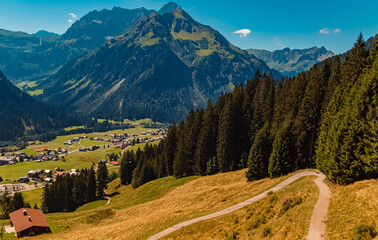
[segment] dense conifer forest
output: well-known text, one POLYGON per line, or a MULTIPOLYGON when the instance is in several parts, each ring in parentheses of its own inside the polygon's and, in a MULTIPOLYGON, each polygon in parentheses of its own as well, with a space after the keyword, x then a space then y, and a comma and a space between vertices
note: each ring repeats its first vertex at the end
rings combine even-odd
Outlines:
POLYGON ((93 167, 90 169, 83 169, 75 174, 66 174, 63 176, 58 176, 54 182, 45 186, 42 198, 42 208, 43 212, 47 213, 67 211, 73 211, 84 204, 100 199, 104 196, 104 191, 107 187, 107 183, 109 182, 108 175, 108 171, 105 163, 100 162, 97 168, 97 173, 93 167))
POLYGON ((136 187, 157 178, 173 175, 179 178, 192 175, 205 175, 236 170, 248 167, 246 175, 248 181, 269 177, 277 177, 303 168, 317 168, 326 174, 331 181, 340 184, 346 184, 359 180, 378 177, 377 136, 377 129, 378 35, 371 49, 367 50, 361 34, 342 62, 339 57, 327 59, 295 77, 288 78, 277 85, 271 76, 257 72, 253 78, 234 88, 233 92, 222 94, 214 106, 209 100, 206 109, 191 110, 184 121, 170 126, 166 139, 156 146, 146 145, 143 151, 125 153, 121 161, 120 174, 122 184, 131 184, 136 187))

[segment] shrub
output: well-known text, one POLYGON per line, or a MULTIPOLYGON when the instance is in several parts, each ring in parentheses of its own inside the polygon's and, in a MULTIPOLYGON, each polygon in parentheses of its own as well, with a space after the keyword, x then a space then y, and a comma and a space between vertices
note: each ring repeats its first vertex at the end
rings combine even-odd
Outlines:
POLYGON ((279 214, 279 216, 282 216, 285 212, 294 207, 297 205, 301 204, 302 202, 302 198, 300 197, 295 197, 294 200, 290 198, 284 200, 281 207, 279 214))
POLYGON ((377 235, 377 233, 375 229, 375 226, 371 225, 359 224, 355 229, 355 236, 357 240, 367 240, 374 239, 377 235))
POLYGON ((262 231, 262 236, 265 237, 266 237, 271 234, 271 228, 269 227, 264 227, 262 231))
POLYGON ((228 240, 234 240, 238 238, 236 237, 240 234, 239 233, 237 230, 233 230, 231 234, 230 235, 227 233, 225 233, 225 239, 228 240))
POLYGON ((269 202, 272 203, 277 200, 277 199, 276 195, 271 195, 269 198, 269 202))

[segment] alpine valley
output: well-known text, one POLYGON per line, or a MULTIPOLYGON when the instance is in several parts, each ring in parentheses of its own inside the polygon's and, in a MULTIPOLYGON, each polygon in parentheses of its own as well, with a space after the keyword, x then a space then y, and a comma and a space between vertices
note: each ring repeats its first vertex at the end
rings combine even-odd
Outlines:
POLYGON ((142 8, 141 3, 154 7, 162 5, 160 0, 88 0, 84 1, 66 0, 3 0, 0 9, 0 26, 11 29, 24 29, 34 34, 0 29, 0 240, 23 237, 40 240, 85 239, 101 240, 114 239, 239 239, 378 240, 378 33, 374 9, 378 9, 378 3, 338 4, 329 1, 325 4, 302 1, 243 1, 243 6, 237 2, 180 1, 186 9, 171 1, 157 10, 142 8), (288 42, 307 49, 258 50, 288 42), (119 4, 141 8, 127 9, 112 6, 119 4), (319 12, 316 7, 339 10, 319 12), (112 7, 108 9, 89 11, 98 7, 112 7))

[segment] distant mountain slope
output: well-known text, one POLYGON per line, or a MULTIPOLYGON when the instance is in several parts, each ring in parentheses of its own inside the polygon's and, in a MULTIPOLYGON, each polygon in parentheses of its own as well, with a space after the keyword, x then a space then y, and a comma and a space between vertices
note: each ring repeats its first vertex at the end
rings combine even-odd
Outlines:
POLYGON ((61 46, 60 48, 56 47, 56 42, 58 37, 51 37, 51 36, 40 38, 34 35, 21 32, 14 32, 0 29, 0 69, 3 69, 6 74, 11 76, 12 80, 28 77, 36 77, 52 70, 63 64, 62 59, 67 59, 67 52, 61 46))
POLYGON ((75 116, 62 109, 58 108, 39 102, 13 85, 4 75, 0 70, 0 141, 6 141, 26 135, 34 134, 38 134, 52 130, 60 129, 66 126, 72 125, 77 123, 77 120, 75 116))
POLYGON ((42 38, 42 37, 53 36, 59 36, 59 34, 51 32, 49 32, 45 30, 41 30, 33 34, 36 36, 42 38))
POLYGON ((124 9, 119 7, 115 7, 111 10, 104 9, 100 11, 95 10, 90 12, 74 23, 62 36, 60 40, 66 44, 70 45, 72 47, 84 49, 89 51, 99 47, 107 41, 105 40, 115 37, 131 27, 140 19, 146 17, 156 10, 148 10, 144 8, 132 9, 124 9))
POLYGON ((315 64, 320 62, 330 57, 334 56, 334 52, 328 51, 323 47, 320 48, 314 47, 307 49, 295 49, 285 48, 282 50, 276 50, 272 52, 271 51, 255 49, 249 49, 247 50, 249 53, 266 62, 269 67, 278 71, 287 76, 292 76, 308 70, 315 64))
POLYGON ((163 15, 163 14, 167 13, 172 12, 178 9, 182 9, 177 3, 173 2, 170 2, 166 4, 158 11, 158 13, 163 15))
POLYGON ((21 32, 14 32, 0 29, 0 67, 12 82, 28 81, 32 81, 36 80, 37 85, 55 72, 68 61, 97 48, 106 42, 106 38, 115 37, 131 27, 139 20, 151 14, 155 10, 147 10, 144 8, 134 9, 132 10, 115 7, 111 10, 92 11, 73 24, 63 36, 51 36, 54 35, 43 30, 34 34, 29 34, 21 32))
POLYGON ((175 8, 175 11, 163 14, 155 13, 139 22, 129 31, 110 41, 99 49, 69 63, 50 79, 51 84, 45 90, 45 99, 50 103, 72 108, 84 113, 89 113, 106 118, 138 118, 151 117, 155 120, 169 122, 180 120, 190 108, 204 107, 208 99, 215 101, 222 91, 231 91, 234 85, 252 78, 257 69, 268 74, 272 72, 264 62, 231 44, 217 31, 194 20, 183 10, 175 8))

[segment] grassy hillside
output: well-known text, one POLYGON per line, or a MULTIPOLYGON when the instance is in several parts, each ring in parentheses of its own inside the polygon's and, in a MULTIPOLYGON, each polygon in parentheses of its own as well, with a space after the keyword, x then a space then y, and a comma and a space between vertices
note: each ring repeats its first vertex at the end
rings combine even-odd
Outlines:
POLYGON ((110 204, 87 210, 83 209, 72 213, 62 213, 46 214, 49 222, 57 225, 68 226, 66 231, 51 235, 39 236, 37 239, 144 239, 176 223, 220 210, 251 197, 271 187, 286 178, 265 179, 249 183, 245 181, 245 170, 225 173, 204 177, 192 177, 180 179, 169 177, 156 180, 135 189, 130 186, 120 186, 117 179, 109 186, 108 193, 112 195, 110 204))
MULTIPOLYGON (((365 180, 367 181, 362 181, 346 186, 331 185, 331 200, 329 208, 327 227, 327 238, 336 240, 349 239, 359 239, 356 233, 359 225, 367 225, 374 226, 377 233, 378 229, 378 180, 365 180)), ((378 235, 374 238, 378 240, 378 235)), ((371 239, 370 237, 365 239, 371 239)))
POLYGON ((193 224, 175 232, 162 239, 268 239, 305 239, 307 234, 313 209, 318 197, 318 189, 313 181, 317 176, 308 176, 298 180, 282 190, 271 194, 268 197, 234 212, 212 219, 193 224), (293 201, 290 206, 289 201, 293 201))
MULTIPOLYGON (((72 213, 55 213, 46 215, 54 234, 42 235, 35 239, 144 239, 182 221, 205 215, 228 207, 258 194, 272 187, 285 179, 290 175, 275 179, 266 179, 250 182, 245 182, 245 169, 240 171, 225 173, 202 177, 190 177, 179 179, 172 177, 162 178, 148 183, 136 189, 129 186, 121 186, 119 178, 112 182, 106 190, 112 201, 107 205, 108 200, 101 200, 84 205, 72 213)), ((300 179, 280 191, 276 192, 261 200, 246 207, 221 217, 194 224, 171 234, 166 239, 201 239, 304 239, 307 233, 312 212, 318 196, 318 189, 313 182, 315 176, 308 176, 300 179), (291 200, 296 204, 285 204, 291 200)), ((331 186, 332 196, 329 211, 327 230, 327 239, 355 239, 355 227, 360 224, 373 225, 377 226, 378 213, 376 196, 378 182, 373 180, 356 183, 348 186, 331 186)), ((32 202, 37 193, 26 196, 26 200, 32 202)), ((0 225, 8 224, 6 220, 0 221, 0 225)))

